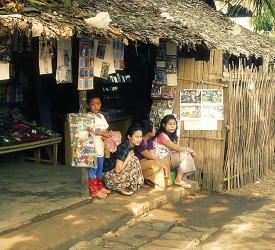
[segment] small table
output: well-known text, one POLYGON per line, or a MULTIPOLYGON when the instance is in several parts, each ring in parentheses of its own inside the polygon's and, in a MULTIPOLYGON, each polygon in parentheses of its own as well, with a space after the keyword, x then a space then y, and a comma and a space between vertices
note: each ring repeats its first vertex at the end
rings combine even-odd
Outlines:
POLYGON ((33 149, 34 151, 34 157, 25 157, 25 159, 32 160, 37 163, 43 162, 50 163, 54 166, 58 165, 57 164, 57 160, 58 144, 62 141, 62 137, 58 137, 56 138, 52 138, 44 140, 38 141, 19 144, 15 145, 7 146, 0 147, 0 154, 10 153, 14 152, 27 150, 29 149, 33 149), (49 157, 49 159, 42 159, 40 149, 42 147, 50 147, 50 150, 47 150, 49 157))

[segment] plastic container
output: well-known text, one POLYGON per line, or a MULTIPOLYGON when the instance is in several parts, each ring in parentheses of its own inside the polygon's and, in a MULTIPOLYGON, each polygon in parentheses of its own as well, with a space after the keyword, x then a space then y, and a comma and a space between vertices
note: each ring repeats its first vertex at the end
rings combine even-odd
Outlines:
POLYGON ((177 171, 174 169, 170 171, 171 178, 172 180, 173 185, 177 174, 177 171))

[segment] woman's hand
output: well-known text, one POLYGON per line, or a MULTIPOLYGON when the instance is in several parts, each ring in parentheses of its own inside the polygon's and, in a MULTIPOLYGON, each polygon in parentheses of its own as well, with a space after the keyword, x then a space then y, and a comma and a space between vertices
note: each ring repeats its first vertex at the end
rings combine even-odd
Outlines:
POLYGON ((134 155, 134 151, 132 150, 130 150, 127 156, 128 159, 130 160, 134 155))
POLYGON ((188 151, 193 159, 197 156, 196 155, 193 149, 189 149, 188 147, 188 151))
POLYGON ((116 174, 120 174, 126 167, 128 163, 134 155, 134 151, 132 150, 130 150, 124 162, 118 159, 116 161, 115 170, 116 174))

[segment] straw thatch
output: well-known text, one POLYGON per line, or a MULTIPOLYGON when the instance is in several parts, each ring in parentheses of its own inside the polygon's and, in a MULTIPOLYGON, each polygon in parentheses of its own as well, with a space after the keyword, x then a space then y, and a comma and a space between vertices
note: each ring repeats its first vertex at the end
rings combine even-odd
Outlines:
POLYGON ((0 22, 5 25, 8 25, 11 29, 17 26, 22 29, 27 29, 34 22, 38 21, 43 25, 46 35, 55 36, 64 36, 71 35, 75 33, 79 34, 83 32, 106 37, 119 38, 125 38, 150 43, 158 44, 160 38, 169 40, 180 47, 185 46, 195 49, 198 45, 210 49, 221 49, 224 51, 237 56, 242 55, 249 56, 254 55, 258 57, 268 56, 275 59, 275 43, 268 39, 239 26, 229 20, 220 13, 214 10, 202 1, 198 0, 99 0, 84 1, 78 1, 79 5, 74 3, 70 6, 63 4, 59 4, 67 1, 47 1, 51 3, 48 7, 35 5, 41 14, 33 10, 22 12, 17 16, 9 17, 0 15, 0 22), (98 29, 87 25, 84 21, 85 18, 93 17, 100 12, 108 12, 112 20, 108 29, 98 29))

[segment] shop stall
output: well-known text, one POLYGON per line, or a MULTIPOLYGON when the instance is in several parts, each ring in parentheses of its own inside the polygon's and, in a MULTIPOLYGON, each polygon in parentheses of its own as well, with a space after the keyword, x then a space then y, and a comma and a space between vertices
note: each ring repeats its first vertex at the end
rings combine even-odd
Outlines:
MULTIPOLYGON (((39 108, 39 120, 50 129, 63 128, 61 135, 65 137, 65 160, 70 166, 72 161, 72 147, 66 119, 68 113, 87 113, 87 94, 97 91, 102 97, 102 112, 110 124, 110 128, 119 128, 123 134, 130 123, 146 118, 152 119, 158 128, 161 117, 167 114, 176 114, 180 123, 180 144, 191 146, 197 153, 197 171, 194 177, 204 189, 215 191, 222 191, 224 187, 228 189, 239 187, 258 177, 270 169, 270 157, 274 150, 274 138, 269 137, 263 144, 263 149, 269 156, 266 162, 256 146, 248 151, 258 156, 257 169, 252 171, 247 170, 249 164, 247 159, 239 159, 239 151, 234 151, 234 146, 244 132, 238 134, 237 138, 230 136, 230 124, 235 113, 244 114, 245 109, 241 109, 242 103, 236 108, 229 105, 239 98, 235 92, 230 92, 230 85, 242 84, 234 81, 241 78, 243 68, 258 66, 263 74, 272 75, 268 69, 269 62, 274 60, 275 47, 274 43, 229 21, 202 1, 137 1, 97 1, 88 4, 80 0, 78 8, 70 8, 70 3, 54 12, 49 9, 34 5, 37 9, 31 11, 33 15, 0 17, 0 21, 6 29, 13 30, 11 38, 3 37, 2 46, 11 47, 19 54, 23 52, 29 54, 36 66, 25 69, 23 74, 19 71, 14 73, 21 81, 12 83, 15 87, 0 92, 20 93, 19 85, 26 83, 25 74, 34 84, 35 93, 29 95, 28 102, 35 96, 39 96, 37 103, 29 106, 35 114, 35 108, 39 108), (54 118, 62 116, 61 122, 54 124, 54 118), (30 43, 32 37, 36 37, 36 43, 30 43), (239 70, 239 76, 233 75, 239 70), (35 72, 36 78, 29 71, 35 72), (232 158, 237 161, 229 159, 229 152, 232 158), (23 32, 16 33, 18 29, 23 32)), ((8 49, 1 60, 5 63, 0 64, 2 79, 7 79, 15 72, 9 66, 15 64, 8 49)), ((268 94, 268 111, 274 106, 274 88, 268 94)), ((269 114, 268 119, 263 125, 267 130, 269 136, 272 129, 269 114)), ((84 185, 87 171, 83 168, 84 185)), ((262 121, 259 116, 255 116, 254 121, 262 121)), ((250 91, 255 90, 254 80, 250 91)), ((239 126, 236 120, 235 128, 239 126)))

